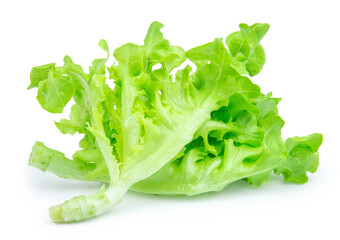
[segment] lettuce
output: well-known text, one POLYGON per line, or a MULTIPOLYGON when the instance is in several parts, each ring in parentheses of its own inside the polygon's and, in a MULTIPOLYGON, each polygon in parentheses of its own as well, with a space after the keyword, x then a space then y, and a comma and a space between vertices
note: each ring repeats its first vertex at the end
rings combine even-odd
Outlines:
POLYGON ((281 129, 285 122, 278 116, 277 104, 279 99, 261 93, 259 88, 246 75, 253 76, 259 73, 265 62, 265 54, 260 41, 269 29, 269 24, 240 25, 240 31, 227 36, 225 45, 221 38, 185 52, 181 47, 170 45, 161 32, 162 24, 154 21, 149 29, 143 45, 128 43, 116 49, 113 54, 116 62, 108 68, 106 64, 109 57, 109 49, 106 41, 100 40, 99 45, 107 54, 106 58, 93 60, 88 74, 67 55, 64 59, 64 66, 49 64, 32 68, 30 76, 31 83, 29 89, 38 88, 37 99, 42 108, 52 113, 62 113, 67 103, 73 98, 75 103, 72 107, 69 119, 63 119, 55 124, 62 134, 80 133, 84 136, 79 143, 81 149, 75 152, 71 161, 62 153, 47 147, 42 142, 36 142, 29 159, 29 164, 45 171, 49 171, 63 178, 104 182, 102 188, 92 196, 78 196, 50 208, 50 216, 54 222, 68 222, 81 221, 100 215, 119 203, 128 189, 147 193, 168 194, 184 194, 191 195, 220 190, 231 182, 242 179, 257 186, 268 180, 271 172, 283 175, 286 181, 301 183, 307 182, 306 171, 315 172, 318 165, 318 156, 317 151, 322 141, 321 134, 313 134, 307 137, 287 139, 285 144, 281 137, 281 129), (183 66, 187 59, 195 65, 195 72, 189 65, 183 66), (109 87, 106 81, 114 81, 114 88, 109 87))

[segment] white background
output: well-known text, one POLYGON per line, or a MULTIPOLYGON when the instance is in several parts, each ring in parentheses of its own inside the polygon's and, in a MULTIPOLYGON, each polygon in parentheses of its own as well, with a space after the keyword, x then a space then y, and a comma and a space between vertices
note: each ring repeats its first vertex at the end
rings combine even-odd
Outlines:
POLYGON ((174 1, 40 1, 31 0, 27 1, 1 1, 0 6, 0 142, 1 155, 0 176, 0 239, 7 239, 216 239, 340 239, 339 228, 339 192, 340 188, 339 175, 340 170, 339 147, 339 90, 340 22, 338 1, 325 0, 321 1, 213 1, 174 1), (267 62, 263 70, 254 80, 266 92, 272 91, 274 96, 283 98, 279 106, 281 116, 286 122, 283 132, 283 138, 317 132, 324 133, 324 141, 320 151, 320 165, 317 173, 310 175, 310 180, 306 185, 285 184, 280 177, 273 177, 271 182, 257 189, 243 182, 234 183, 217 193, 210 193, 195 197, 160 197, 129 192, 120 204, 107 214, 89 221, 75 224, 55 224, 48 218, 48 207, 80 194, 91 194, 97 191, 99 184, 67 181, 27 166, 28 157, 35 140, 43 141, 46 145, 71 155, 77 148, 79 136, 63 136, 54 126, 53 120, 61 119, 60 115, 52 115, 43 110, 35 99, 36 90, 26 91, 29 81, 29 72, 33 66, 54 62, 61 65, 63 56, 67 54, 87 69, 93 58, 106 56, 97 46, 98 39, 105 38, 108 42, 111 50, 127 42, 142 43, 149 25, 154 19, 164 23, 163 32, 173 45, 180 45, 187 49, 211 41, 216 37, 225 37, 232 32, 237 31, 239 23, 269 22, 271 27, 263 42, 267 57, 267 62))

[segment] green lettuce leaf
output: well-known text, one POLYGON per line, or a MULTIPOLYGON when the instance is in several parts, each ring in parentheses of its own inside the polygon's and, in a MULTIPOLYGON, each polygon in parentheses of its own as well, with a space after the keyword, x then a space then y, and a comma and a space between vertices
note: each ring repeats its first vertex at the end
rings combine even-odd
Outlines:
POLYGON ((64 66, 49 64, 33 68, 31 72, 31 83, 28 89, 38 87, 37 100, 43 108, 52 113, 61 113, 70 100, 74 100, 69 119, 62 119, 54 124, 64 134, 72 134, 79 133, 84 135, 79 144, 80 149, 69 159, 62 153, 47 147, 42 142, 35 142, 28 164, 65 178, 107 183, 96 194, 89 196, 78 196, 50 208, 50 216, 54 222, 68 222, 81 221, 100 215, 119 203, 128 189, 149 193, 194 195, 209 191, 218 191, 230 183, 241 179, 257 186, 268 180, 271 172, 283 175, 286 181, 302 183, 306 181, 306 171, 313 172, 317 169, 318 157, 316 152, 321 143, 321 135, 313 135, 302 138, 288 139, 285 146, 280 133, 285 122, 278 116, 277 104, 281 100, 261 93, 260 88, 244 75, 252 76, 259 73, 265 62, 265 54, 260 42, 269 28, 269 24, 240 25, 240 31, 229 35, 226 39, 227 48, 222 39, 218 38, 211 42, 186 51, 180 47, 170 45, 161 32, 162 24, 154 21, 149 28, 143 45, 128 43, 114 50, 115 62, 109 67, 105 66, 109 56, 109 49, 105 40, 99 40, 99 46, 106 52, 107 57, 93 60, 88 74, 67 55, 64 59, 64 66), (195 71, 188 65, 183 64, 187 59, 197 67, 195 71), (114 81, 114 88, 109 87, 106 81, 114 81))
POLYGON ((257 23, 249 27, 248 25, 244 24, 240 24, 241 31, 233 33, 226 38, 226 43, 229 49, 231 54, 235 59, 244 63, 247 71, 248 71, 250 76, 256 75, 260 72, 262 68, 265 63, 265 53, 263 48, 260 42, 263 37, 267 32, 269 28, 269 24, 261 24, 257 23))
POLYGON ((269 180, 269 175, 278 164, 286 158, 286 148, 281 137, 281 129, 284 123, 282 119, 277 115, 277 111, 272 111, 272 114, 267 114, 266 118, 260 118, 261 114, 261 102, 268 102, 271 98, 259 93, 249 95, 246 90, 244 93, 236 93, 230 97, 229 105, 221 107, 218 111, 212 112, 212 119, 205 123, 196 133, 194 139, 195 144, 191 143, 185 146, 184 155, 174 159, 154 175, 137 183, 131 187, 133 190, 141 192, 172 195, 173 194, 180 194, 193 195, 211 191, 219 191, 230 183, 238 180, 243 179, 254 185, 259 186, 264 182, 269 180))
POLYGON ((322 142, 322 135, 317 133, 304 137, 296 137, 290 138, 286 140, 286 145, 288 156, 285 160, 280 162, 277 168, 274 169, 275 174, 282 174, 286 182, 301 183, 305 183, 308 181, 307 172, 315 173, 317 169, 319 164, 319 157, 318 150, 322 142))

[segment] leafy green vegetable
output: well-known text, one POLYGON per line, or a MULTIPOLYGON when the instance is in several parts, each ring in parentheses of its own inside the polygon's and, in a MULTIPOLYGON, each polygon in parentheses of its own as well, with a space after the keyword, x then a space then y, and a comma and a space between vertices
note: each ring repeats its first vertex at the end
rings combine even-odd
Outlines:
POLYGON ((76 103, 71 107, 70 119, 63 119, 54 124, 64 134, 85 134, 79 145, 81 149, 75 152, 72 160, 65 157, 61 152, 49 148, 39 141, 34 145, 29 161, 30 165, 66 178, 109 183, 92 196, 79 196, 50 208, 50 215, 54 222, 68 222, 81 221, 99 215, 120 202, 127 189, 148 193, 193 195, 209 191, 217 191, 234 181, 243 179, 257 186, 268 180, 271 172, 283 175, 286 181, 301 183, 307 182, 306 171, 315 172, 318 164, 317 152, 322 140, 321 134, 316 134, 301 138, 292 138, 287 140, 285 145, 281 137, 281 132, 284 122, 278 115, 277 104, 280 100, 261 93, 259 87, 251 82, 245 75, 253 76, 259 73, 265 62, 265 55, 260 41, 269 28, 269 24, 240 25, 241 31, 229 35, 226 40, 228 50, 222 40, 218 39, 185 52, 181 47, 170 45, 161 32, 162 24, 154 21, 149 29, 143 45, 128 43, 116 49, 113 54, 117 62, 107 68, 105 64, 109 56, 108 44, 102 39, 98 44, 107 54, 107 58, 94 60, 87 74, 66 55, 64 65, 59 67, 54 64, 49 64, 33 68, 31 72, 31 84, 28 89, 38 87, 37 99, 43 108, 52 113, 61 113, 72 97, 76 103), (187 58, 197 66, 195 71, 188 65, 178 70, 187 58), (116 85, 111 89, 106 83, 106 72, 116 85), (161 66, 157 71, 153 68, 156 64, 161 66))

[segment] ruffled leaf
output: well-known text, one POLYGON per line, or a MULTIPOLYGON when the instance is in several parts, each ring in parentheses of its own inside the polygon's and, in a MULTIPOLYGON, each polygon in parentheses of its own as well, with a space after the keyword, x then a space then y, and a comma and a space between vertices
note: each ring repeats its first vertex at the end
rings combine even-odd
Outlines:
POLYGON ((322 142, 322 135, 316 133, 305 137, 298 137, 290 138, 286 140, 286 145, 288 156, 284 161, 280 162, 279 166, 274 170, 275 174, 282 174, 286 182, 303 183, 308 182, 307 172, 313 173, 317 170, 319 163, 319 157, 318 150, 322 142))
POLYGON ((240 31, 232 34, 227 37, 226 43, 232 56, 239 61, 244 63, 249 74, 251 76, 257 75, 261 70, 265 62, 265 53, 263 48, 260 43, 260 42, 263 37, 267 32, 269 28, 269 24, 260 24, 258 23, 251 26, 244 24, 240 24, 240 31))

